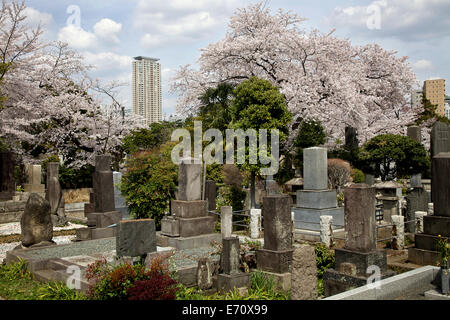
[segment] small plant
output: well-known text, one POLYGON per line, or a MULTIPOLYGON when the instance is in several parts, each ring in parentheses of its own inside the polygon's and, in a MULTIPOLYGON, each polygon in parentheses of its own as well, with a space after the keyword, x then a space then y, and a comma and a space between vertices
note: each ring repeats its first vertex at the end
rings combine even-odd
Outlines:
POLYGON ((10 280, 29 279, 29 280, 33 279, 33 278, 32 274, 28 271, 27 266, 27 264, 25 260, 20 259, 19 261, 13 264, 1 266, 0 269, 0 277, 5 279, 6 280, 10 280))
POLYGON ((317 284, 319 296, 324 294, 323 281, 323 275, 326 270, 334 267, 335 262, 335 258, 333 252, 324 244, 320 243, 315 245, 315 254, 317 266, 317 274, 318 282, 317 284))
POLYGON ((437 250, 440 254, 441 260, 441 266, 448 268, 449 267, 450 253, 450 246, 449 239, 445 238, 438 234, 438 238, 436 246, 437 250))
POLYGON ((152 271, 148 274, 149 278, 148 280, 140 280, 135 282, 134 285, 127 290, 128 298, 130 300, 172 300, 176 299, 177 282, 170 277, 167 273, 163 273, 156 271, 152 271))
POLYGON ((352 178, 354 183, 364 183, 365 181, 365 177, 364 172, 358 169, 354 168, 352 171, 352 178))
POLYGON ((46 300, 86 300, 87 298, 85 295, 73 289, 70 289, 65 283, 58 281, 60 282, 51 282, 42 287, 38 289, 39 299, 46 300))

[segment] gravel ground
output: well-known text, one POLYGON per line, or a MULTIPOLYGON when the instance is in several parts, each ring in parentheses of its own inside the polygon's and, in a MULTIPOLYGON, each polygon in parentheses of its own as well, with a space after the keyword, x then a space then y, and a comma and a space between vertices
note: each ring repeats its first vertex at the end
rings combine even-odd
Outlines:
MULTIPOLYGON (((21 231, 20 222, 13 222, 15 223, 0 224, 0 235, 21 234, 21 231)), ((77 229, 87 227, 84 225, 77 224, 71 223, 69 221, 68 226, 62 227, 54 227, 54 231, 69 230, 77 229)))

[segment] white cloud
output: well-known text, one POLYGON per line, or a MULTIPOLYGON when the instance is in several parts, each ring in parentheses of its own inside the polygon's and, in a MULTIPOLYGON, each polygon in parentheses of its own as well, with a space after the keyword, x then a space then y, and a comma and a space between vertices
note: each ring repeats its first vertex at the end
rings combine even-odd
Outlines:
POLYGON ((117 34, 121 32, 122 28, 122 24, 116 22, 110 19, 105 18, 101 20, 94 25, 94 31, 95 35, 104 40, 108 42, 112 42, 116 44, 120 43, 120 41, 117 35, 117 34))
POLYGON ((366 6, 355 6, 343 8, 339 7, 335 9, 331 17, 328 19, 331 24, 337 27, 348 28, 354 34, 358 34, 366 36, 390 37, 397 38, 407 41, 428 40, 436 39, 446 36, 450 36, 450 1, 446 0, 383 0, 379 1, 374 1, 366 6), (373 20, 379 21, 379 28, 369 28, 368 25, 373 20))
POLYGON ((154 48, 163 46, 169 43, 187 43, 205 38, 218 31, 221 27, 225 28, 228 18, 238 6, 242 6, 242 2, 235 0, 214 1, 206 0, 156 0, 151 2, 143 0, 139 0, 134 19, 134 26, 137 31, 144 30, 145 32, 141 39, 141 45, 147 48, 154 48))
POLYGON ((432 62, 428 60, 424 59, 420 59, 422 60, 419 60, 412 65, 415 70, 420 71, 428 71, 434 68, 434 66, 432 62))
POLYGON ((91 47, 96 44, 97 40, 96 36, 93 33, 86 31, 80 27, 76 27, 75 25, 68 25, 61 29, 58 34, 58 40, 66 42, 72 47, 76 49, 83 49, 91 47))
POLYGON ((43 13, 33 8, 29 7, 27 7, 24 11, 25 16, 27 17, 26 21, 30 24, 34 26, 40 24, 42 25, 40 26, 47 26, 49 25, 53 22, 53 18, 51 14, 47 13, 43 13))
POLYGON ((117 71, 118 69, 122 70, 129 69, 131 70, 132 58, 128 56, 123 56, 112 52, 108 52, 94 53, 86 51, 82 53, 84 57, 87 64, 93 65, 96 69, 96 71, 104 71, 113 70, 117 71))

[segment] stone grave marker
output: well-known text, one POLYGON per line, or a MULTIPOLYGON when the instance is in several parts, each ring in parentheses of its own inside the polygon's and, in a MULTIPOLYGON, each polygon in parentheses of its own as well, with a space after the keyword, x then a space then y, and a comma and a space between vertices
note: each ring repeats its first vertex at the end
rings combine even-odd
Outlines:
POLYGON ((51 162, 47 164, 47 186, 46 190, 45 199, 49 202, 51 210, 52 218, 55 226, 61 226, 66 224, 67 220, 64 209, 65 205, 61 186, 59 180, 59 162, 51 162))
POLYGON ((41 183, 42 176, 41 171, 41 165, 27 165, 26 168, 27 180, 28 184, 24 184, 24 188, 25 192, 44 193, 45 193, 45 185, 41 183))
POLYGON ((291 299, 294 300, 316 300, 318 296, 317 287, 317 265, 314 246, 310 245, 306 245, 302 244, 295 248, 293 254, 292 278, 291 299))
POLYGON ((132 257, 140 257, 157 250, 156 245, 156 234, 155 221, 152 219, 141 219, 139 220, 123 220, 119 222, 117 226, 116 245, 116 255, 119 257, 127 256, 132 257))
POLYGON ((240 271, 240 246, 238 237, 231 237, 222 239, 223 249, 222 248, 221 260, 220 264, 221 264, 222 273, 219 274, 217 280, 218 286, 218 290, 226 292, 232 290, 236 288, 250 287, 250 273, 245 273, 240 271))

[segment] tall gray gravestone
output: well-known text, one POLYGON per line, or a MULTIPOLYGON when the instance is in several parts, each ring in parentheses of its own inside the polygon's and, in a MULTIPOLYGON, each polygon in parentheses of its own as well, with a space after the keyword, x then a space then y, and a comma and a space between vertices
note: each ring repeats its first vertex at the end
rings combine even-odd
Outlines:
POLYGON ((431 216, 423 216, 423 233, 415 235, 415 248, 408 248, 408 260, 416 264, 423 265, 436 265, 441 260, 437 251, 436 244, 439 237, 446 238, 450 241, 450 152, 440 153, 432 158, 432 163, 433 176, 432 183, 432 189, 434 196, 434 214, 431 216))
POLYGON ((45 185, 41 183, 42 176, 41 171, 41 165, 30 165, 32 164, 26 165, 27 184, 24 184, 24 188, 25 192, 44 193, 45 193, 45 185))
POLYGON ((88 228, 77 230, 77 240, 89 240, 112 237, 116 236, 117 224, 122 220, 122 213, 115 209, 115 204, 113 178, 113 173, 111 169, 111 156, 107 155, 98 155, 95 159, 95 170, 93 174, 94 204, 94 212, 84 212, 87 219, 88 228))
POLYGON ((304 180, 303 178, 304 190, 297 190, 297 206, 293 208, 294 214, 294 225, 296 229, 303 229, 316 231, 320 231, 320 216, 325 215, 333 217, 333 222, 338 225, 344 225, 344 213, 343 208, 338 207, 336 190, 328 190, 327 152, 327 149, 318 147, 304 149, 304 159, 303 163, 304 169, 304 180))
POLYGON ((357 149, 359 145, 357 129, 353 127, 346 127, 345 130, 345 145, 346 149, 351 150, 357 149))
MULTIPOLYGON (((430 141, 431 147, 431 158, 432 158, 440 153, 450 152, 450 126, 442 122, 435 122, 432 128, 430 141)), ((431 199, 433 203, 434 201, 433 189, 431 192, 431 199)), ((432 181, 434 177, 433 174, 434 171, 432 167, 432 181)), ((431 166, 433 167, 433 161, 431 166)))
POLYGON ((15 193, 14 169, 14 153, 7 151, 9 152, 0 152, 0 201, 12 200, 15 193))
POLYGON ((375 265, 379 268, 381 278, 391 276, 393 272, 388 272, 387 267, 387 262, 386 251, 377 249, 375 210, 376 194, 374 187, 370 187, 365 184, 355 184, 344 189, 345 213, 345 228, 346 230, 345 247, 342 249, 335 248, 335 268, 327 270, 324 275, 324 280, 325 296, 331 296, 349 290, 349 288, 361 286, 367 284, 367 279, 371 274, 368 268, 375 265))
POLYGON ((290 201, 290 196, 286 195, 270 195, 263 198, 263 207, 262 211, 264 232, 264 244, 263 248, 256 251, 257 268, 268 273, 275 278, 278 283, 283 283, 288 282, 289 288, 283 287, 284 290, 290 289, 291 271, 293 255, 293 246, 292 223, 290 201))
MULTIPOLYGON (((407 128, 407 136, 412 139, 420 143, 422 143, 421 127, 417 126, 412 126, 407 128)), ((421 174, 415 174, 411 176, 410 180, 410 184, 411 188, 422 187, 421 176, 421 174)))
POLYGON ((161 222, 161 231, 158 237, 158 245, 163 246, 171 246, 180 249, 184 249, 204 246, 208 246, 212 240, 216 241, 220 241, 221 235, 214 232, 216 218, 207 214, 207 201, 202 199, 202 162, 195 159, 182 159, 179 165, 178 192, 177 200, 171 200, 171 215, 163 218, 161 222))

